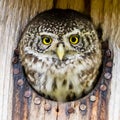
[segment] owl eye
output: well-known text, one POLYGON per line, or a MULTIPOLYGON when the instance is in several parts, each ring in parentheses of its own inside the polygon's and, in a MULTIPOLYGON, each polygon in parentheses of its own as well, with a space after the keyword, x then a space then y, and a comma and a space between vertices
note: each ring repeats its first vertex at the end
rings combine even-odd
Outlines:
POLYGON ((42 43, 45 45, 50 45, 52 42, 52 38, 48 37, 49 36, 44 36, 42 39, 42 43))
POLYGON ((70 36, 69 40, 71 44, 75 44, 74 45, 78 43, 79 41, 79 36, 77 35, 74 35, 70 36))

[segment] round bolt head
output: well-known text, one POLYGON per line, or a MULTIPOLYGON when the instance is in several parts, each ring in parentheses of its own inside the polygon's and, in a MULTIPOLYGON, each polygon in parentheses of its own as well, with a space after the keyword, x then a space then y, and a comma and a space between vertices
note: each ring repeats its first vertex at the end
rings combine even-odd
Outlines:
POLYGON ((100 90, 105 91, 106 91, 107 88, 106 85, 102 84, 100 87, 100 90))
POLYGON ((51 109, 51 105, 52 104, 46 103, 44 107, 45 111, 50 111, 51 109))
POLYGON ((96 102, 96 96, 92 95, 90 97, 90 101, 94 102, 95 100, 96 102))
POLYGON ((68 113, 73 113, 74 112, 74 108, 70 107, 69 109, 68 107, 68 113))
POLYGON ((18 86, 22 86, 24 83, 23 79, 19 79, 17 82, 17 84, 18 86))
POLYGON ((104 77, 107 79, 111 79, 112 76, 111 73, 107 72, 104 74, 104 77))
POLYGON ((39 105, 41 102, 40 97, 35 97, 34 102, 34 104, 39 105))
POLYGON ((106 63, 107 68, 108 67, 112 67, 113 63, 110 61, 106 63))
POLYGON ((80 107, 81 112, 82 111, 86 110, 86 105, 85 104, 81 104, 80 107))
POLYGON ((13 71, 13 72, 15 75, 19 73, 19 69, 15 68, 13 71))
POLYGON ((26 90, 24 94, 24 97, 29 98, 31 95, 31 91, 30 90, 26 90))

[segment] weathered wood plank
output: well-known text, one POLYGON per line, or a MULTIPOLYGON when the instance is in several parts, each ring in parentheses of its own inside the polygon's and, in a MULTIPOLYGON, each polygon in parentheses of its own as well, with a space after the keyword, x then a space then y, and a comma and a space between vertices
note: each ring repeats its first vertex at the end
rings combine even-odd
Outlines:
MULTIPOLYGON (((101 1, 95 0, 73 0, 75 1, 69 0, 33 0, 35 1, 29 0, 0 0, 0 57, 0 120, 13 120, 12 115, 15 120, 20 120, 22 117, 25 120, 30 120, 38 118, 39 120, 58 119, 58 120, 62 118, 66 120, 80 119, 85 120, 95 120, 99 119, 104 120, 106 116, 110 120, 120 120, 120 88, 120 77, 119 72, 120 64, 119 60, 120 56, 120 17, 120 0, 99 0, 101 1), (69 104, 63 103, 65 104, 52 102, 40 98, 40 104, 36 106, 35 99, 37 94, 31 91, 31 97, 27 98, 25 97, 22 98, 22 104, 19 98, 25 94, 26 90, 21 94, 19 90, 22 87, 18 87, 18 91, 14 91, 14 92, 19 93, 13 96, 13 88, 15 87, 13 83, 12 70, 12 59, 13 51, 16 47, 21 34, 27 23, 38 13, 45 10, 53 8, 53 7, 58 8, 70 8, 82 12, 86 14, 90 14, 96 26, 100 24, 103 30, 103 40, 109 39, 110 48, 114 53, 114 60, 113 73, 110 87, 107 91, 111 91, 111 94, 108 93, 108 97, 110 101, 103 101, 98 104, 98 100, 100 100, 102 96, 97 96, 95 102, 91 105, 88 99, 85 104, 92 107, 92 112, 87 108, 86 112, 80 110, 80 105, 83 104, 80 100, 69 104), (46 103, 50 103, 52 110, 47 112, 44 108, 46 103), (74 110, 70 113, 68 115, 68 109, 71 105, 74 110), (100 113, 96 113, 97 109, 101 110, 100 116, 97 115, 100 113), (103 114, 105 109, 108 109, 105 114, 103 114), (105 108, 108 102, 109 108, 105 108), (12 106, 16 108, 14 111, 12 108, 12 106), (60 111, 58 113, 56 109, 60 111), (91 113, 91 117, 89 116, 91 113), (15 101, 15 103, 12 102, 15 101)), ((39 103, 39 98, 37 102, 39 103)))
POLYGON ((119 108, 120 104, 120 77, 119 73, 120 73, 119 71, 120 67, 119 61, 120 57, 120 51, 118 47, 116 48, 115 44, 113 42, 114 46, 113 45, 114 53, 114 59, 113 66, 114 64, 112 76, 111 89, 110 87, 111 91, 111 94, 110 99, 108 113, 109 111, 109 120, 119 120, 120 118, 120 106, 119 108))
POLYGON ((12 100, 13 84, 12 71, 11 62, 14 48, 16 48, 17 42, 19 38, 21 33, 25 26, 32 17, 33 16, 39 12, 45 9, 49 9, 52 8, 53 1, 51 0, 49 0, 49 2, 45 0, 37 0, 33 2, 30 0, 21 0, 17 1, 13 0, 7 1, 9 0, 0 0, 0 44, 1 42, 0 49, 0 89, 0 120, 11 120, 12 118, 12 103, 13 105, 12 100), (35 6, 39 5, 38 8, 35 6), (31 14, 30 12, 31 10, 31 14))
POLYGON ((84 9, 85 6, 84 3, 84 0, 73 0, 75 1, 71 0, 63 0, 65 1, 61 0, 55 0, 54 5, 55 8, 59 8, 66 9, 66 8, 76 10, 82 12, 84 12, 85 7, 84 9), (79 3, 81 4, 78 4, 79 3))

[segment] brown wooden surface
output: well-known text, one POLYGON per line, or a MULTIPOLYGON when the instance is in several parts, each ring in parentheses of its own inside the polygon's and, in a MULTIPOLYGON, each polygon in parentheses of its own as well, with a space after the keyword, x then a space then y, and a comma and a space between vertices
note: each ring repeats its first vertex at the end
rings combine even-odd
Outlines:
POLYGON ((72 102, 60 103, 53 101, 44 99, 44 98, 39 96, 31 87, 27 82, 26 78, 25 78, 23 70, 19 60, 18 50, 16 49, 14 54, 13 67, 13 77, 14 83, 13 102, 12 120, 24 120, 28 119, 30 120, 34 119, 47 120, 50 118, 53 120, 59 119, 70 120, 77 120, 81 118, 83 120, 107 120, 108 118, 108 104, 110 96, 110 85, 111 81, 112 61, 112 55, 109 49, 108 48, 108 43, 104 41, 103 46, 103 62, 101 74, 99 78, 98 77, 98 82, 96 86, 93 91, 92 91, 85 97, 81 99, 72 102))
MULTIPOLYGON (((38 105, 35 104, 36 93, 32 92, 32 96, 27 90, 32 90, 28 87, 23 91, 22 96, 27 96, 31 95, 32 97, 29 98, 23 97, 22 101, 23 102, 19 101, 20 90, 21 86, 17 92, 14 88, 13 73, 12 75, 13 70, 11 65, 12 61, 13 52, 16 47, 21 34, 27 23, 38 13, 47 9, 50 9, 54 7, 59 8, 69 8, 91 15, 91 16, 96 27, 100 25, 103 30, 103 40, 108 39, 111 50, 114 54, 113 69, 112 76, 111 85, 109 90, 111 94, 108 97, 106 102, 99 103, 99 107, 97 102, 99 101, 101 97, 96 97, 96 101, 94 103, 92 107, 92 111, 86 107, 86 112, 91 114, 91 120, 120 120, 120 81, 120 59, 119 61, 120 55, 120 0, 63 0, 6 0, 0 0, 0 58, 0 120, 12 120, 13 118, 17 118, 14 120, 35 120, 33 119, 42 120, 62 120, 60 119, 67 120, 89 120, 89 116, 83 111, 81 112, 79 108, 81 102, 76 101, 69 104, 58 103, 47 101, 40 99, 40 104, 38 105), (52 109, 49 111, 45 111, 44 107, 49 108, 49 104, 44 104, 50 102, 52 109), (75 110, 70 109, 69 111, 73 111, 70 115, 66 112, 72 106, 75 110), (94 112, 99 108, 103 112, 99 113, 94 112), (101 116, 96 117, 98 113, 101 116), (16 103, 12 103, 15 99, 16 103), (28 106, 27 105, 28 103, 32 103, 28 106), (16 92, 19 94, 12 94, 16 92), (60 111, 57 110, 58 106, 60 111), (106 113, 104 111, 107 109, 106 113), (21 113, 21 118, 20 116, 21 113)), ((89 104, 89 99, 87 99, 84 104, 89 104)), ((36 101, 39 103, 39 97, 36 101)), ((100 93, 96 92, 96 96, 100 93)), ((82 106, 83 108, 86 106, 82 106)))

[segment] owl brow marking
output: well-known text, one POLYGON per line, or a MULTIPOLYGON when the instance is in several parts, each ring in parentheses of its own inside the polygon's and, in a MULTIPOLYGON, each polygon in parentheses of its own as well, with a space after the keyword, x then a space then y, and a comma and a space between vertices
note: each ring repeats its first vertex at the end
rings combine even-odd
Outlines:
MULTIPOLYGON (((90 32, 85 32, 85 33, 83 33, 83 35, 89 35, 90 34, 90 32)), ((92 32, 92 31, 91 31, 92 32)))
POLYGON ((43 35, 47 36, 45 35, 57 38, 59 37, 55 34, 51 32, 42 32, 38 35, 42 36, 43 35))
POLYGON ((66 37, 72 35, 80 34, 80 30, 78 29, 74 29, 74 30, 64 35, 66 37))

